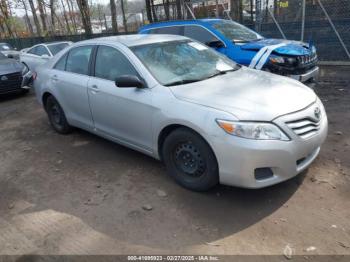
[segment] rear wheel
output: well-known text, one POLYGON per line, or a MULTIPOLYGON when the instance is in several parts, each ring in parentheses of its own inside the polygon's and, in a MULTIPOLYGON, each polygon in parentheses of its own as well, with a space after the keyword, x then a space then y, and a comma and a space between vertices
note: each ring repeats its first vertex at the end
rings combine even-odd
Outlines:
POLYGON ((204 139, 194 132, 186 128, 179 128, 168 135, 164 142, 162 151, 164 160, 168 173, 172 177, 181 185, 189 189, 197 191, 205 191, 216 185, 219 181, 217 160, 213 152, 210 147, 204 139))
POLYGON ((63 110, 56 99, 52 96, 49 96, 46 101, 46 105, 45 106, 51 126, 53 127, 55 131, 61 134, 67 134, 71 132, 72 131, 72 127, 68 124, 66 117, 63 110))

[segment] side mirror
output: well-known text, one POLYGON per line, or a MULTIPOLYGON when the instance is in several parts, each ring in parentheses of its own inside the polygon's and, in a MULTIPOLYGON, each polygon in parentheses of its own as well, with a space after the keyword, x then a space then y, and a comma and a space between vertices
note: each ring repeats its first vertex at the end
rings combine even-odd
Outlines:
POLYGON ((224 46, 223 42, 218 40, 214 40, 214 41, 207 42, 206 45, 212 48, 217 48, 224 47, 224 46))
POLYGON ((145 88, 145 83, 138 77, 134 75, 122 75, 115 80, 115 85, 120 88, 145 88))
POLYGON ((49 59, 50 58, 49 55, 45 54, 41 55, 41 58, 45 59, 49 59))

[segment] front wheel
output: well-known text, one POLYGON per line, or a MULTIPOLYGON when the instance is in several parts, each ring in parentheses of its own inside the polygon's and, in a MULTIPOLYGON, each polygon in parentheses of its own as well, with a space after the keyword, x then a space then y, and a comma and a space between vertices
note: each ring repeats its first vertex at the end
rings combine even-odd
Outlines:
POLYGON ((68 124, 66 117, 63 110, 56 99, 52 96, 49 96, 47 99, 45 108, 51 125, 54 129, 57 132, 61 134, 67 134, 71 132, 72 131, 72 127, 68 124))
POLYGON ((172 132, 164 141, 162 153, 163 157, 168 173, 172 177, 181 185, 191 190, 198 191, 205 191, 215 186, 219 181, 217 160, 212 150, 206 141, 196 133, 186 128, 179 128, 172 132))

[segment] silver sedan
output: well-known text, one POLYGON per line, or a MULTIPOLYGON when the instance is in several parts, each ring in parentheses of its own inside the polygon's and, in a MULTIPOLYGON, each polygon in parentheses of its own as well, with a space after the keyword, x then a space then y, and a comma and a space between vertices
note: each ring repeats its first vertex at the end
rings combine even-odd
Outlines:
POLYGON ((63 41, 65 42, 58 42, 44 43, 36 45, 30 48, 25 49, 20 51, 19 58, 20 62, 24 64, 30 71, 34 71, 36 67, 45 63, 51 58, 59 52, 71 44, 73 43, 71 42, 63 41))
POLYGON ((88 40, 74 44, 56 56, 44 66, 36 70, 34 84, 38 101, 44 106, 52 126, 58 132, 64 134, 71 132, 73 125, 156 158, 164 161, 169 175, 186 188, 199 191, 209 189, 218 183, 249 188, 260 188, 275 184, 293 177, 308 167, 317 156, 327 134, 327 118, 325 110, 320 100, 312 90, 295 80, 240 66, 225 57, 202 44, 181 36, 159 35, 131 35, 88 40))

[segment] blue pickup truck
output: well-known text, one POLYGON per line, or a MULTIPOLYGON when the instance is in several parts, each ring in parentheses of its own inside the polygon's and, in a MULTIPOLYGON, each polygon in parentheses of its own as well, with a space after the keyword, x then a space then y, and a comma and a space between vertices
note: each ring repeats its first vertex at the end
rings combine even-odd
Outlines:
POLYGON ((281 39, 271 39, 265 38, 252 30, 238 23, 229 20, 217 19, 199 19, 197 20, 173 21, 156 23, 144 26, 138 32, 142 34, 173 34, 186 36, 208 45, 238 63, 253 68, 267 71, 281 75, 290 77, 305 83, 312 83, 317 79, 319 72, 317 65, 317 56, 315 46, 301 42, 281 39))

